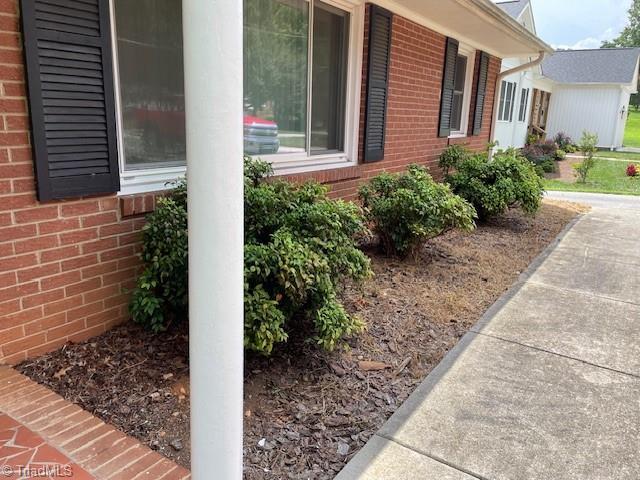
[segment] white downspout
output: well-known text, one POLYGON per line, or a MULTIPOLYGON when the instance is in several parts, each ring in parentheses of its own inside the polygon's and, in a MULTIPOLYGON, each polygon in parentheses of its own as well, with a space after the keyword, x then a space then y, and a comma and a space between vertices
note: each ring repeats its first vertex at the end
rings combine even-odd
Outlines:
POLYGON ((534 60, 505 71, 500 73, 497 78, 496 82, 491 126, 490 143, 495 142, 496 129, 496 125, 498 113, 500 98, 501 83, 504 78, 515 73, 521 72, 530 68, 535 67, 541 64, 545 57, 545 51, 539 51, 539 57, 534 60))
POLYGON ((193 480, 209 480, 213 479, 238 480, 242 479, 243 415, 243 143, 242 135, 243 75, 243 2, 238 0, 183 0, 183 17, 188 190, 189 252, 189 323, 191 402, 191 467, 193 480))

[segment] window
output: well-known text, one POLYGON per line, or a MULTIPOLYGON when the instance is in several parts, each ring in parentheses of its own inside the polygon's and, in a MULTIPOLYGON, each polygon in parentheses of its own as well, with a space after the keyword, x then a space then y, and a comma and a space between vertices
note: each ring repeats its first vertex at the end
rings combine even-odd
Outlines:
POLYGON ((473 83, 473 79, 475 60, 475 50, 463 44, 458 44, 458 53, 455 59, 455 70, 452 87, 451 98, 450 136, 466 136, 468 132, 469 119, 471 99, 471 87, 473 83))
POLYGON ((244 152, 251 155, 275 155, 271 160, 298 158, 306 159, 320 155, 343 153, 346 149, 347 90, 351 13, 319 0, 244 0, 244 152))
POLYGON ((182 38, 182 0, 113 0, 115 41, 116 47, 120 116, 121 169, 125 172, 184 166, 186 161, 183 61, 182 38))
POLYGON ((517 84, 513 82, 502 81, 498 121, 502 121, 510 122, 513 120, 513 116, 517 84))
POLYGON ((518 120, 521 122, 526 122, 528 103, 529 99, 530 89, 523 89, 521 93, 520 106, 518 120))
POLYGON ((453 102, 451 124, 451 130, 455 132, 460 132, 462 129, 462 118, 464 99, 465 85, 467 65, 467 57, 458 54, 456 65, 455 78, 453 96, 453 102))

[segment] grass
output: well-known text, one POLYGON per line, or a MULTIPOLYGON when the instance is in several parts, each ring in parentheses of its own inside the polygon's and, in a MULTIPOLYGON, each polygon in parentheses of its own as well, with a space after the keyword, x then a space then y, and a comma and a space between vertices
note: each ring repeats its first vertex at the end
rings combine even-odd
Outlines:
POLYGON ((574 181, 552 180, 549 179, 545 180, 545 189, 550 190, 616 194, 633 195, 640 195, 640 177, 626 177, 626 163, 617 161, 610 161, 597 159, 594 167, 590 172, 586 183, 582 184, 574 181))
POLYGON ((599 151, 595 153, 595 157, 608 158, 614 158, 623 160, 627 160, 630 162, 640 162, 640 153, 627 152, 609 151, 599 151))
POLYGON ((628 147, 635 147, 640 148, 640 111, 630 110, 625 131, 624 141, 624 145, 628 147))

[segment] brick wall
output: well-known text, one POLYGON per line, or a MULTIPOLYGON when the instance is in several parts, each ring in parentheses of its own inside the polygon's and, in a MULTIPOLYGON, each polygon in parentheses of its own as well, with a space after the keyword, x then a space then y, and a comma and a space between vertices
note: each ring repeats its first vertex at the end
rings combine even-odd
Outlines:
MULTIPOLYGON (((446 37, 397 15, 393 17, 389 92, 384 161, 368 164, 361 164, 349 170, 344 179, 333 180, 330 172, 321 172, 320 178, 331 183, 333 195, 354 200, 359 185, 382 171, 397 172, 414 163, 426 165, 437 179, 441 176, 437 163, 439 155, 449 144, 456 143, 465 144, 474 150, 484 150, 489 140, 496 82, 501 66, 501 59, 491 57, 481 135, 457 139, 438 138, 437 133, 446 37)), ((367 67, 368 28, 365 28, 365 37, 360 134, 360 162, 363 157, 367 67)), ((475 84, 480 55, 476 55, 469 127, 472 131, 472 117, 475 107, 475 84)), ((365 21, 368 26, 368 10, 365 21)))
POLYGON ((39 203, 36 199, 32 156, 30 144, 23 60, 21 47, 17 0, 0 0, 0 363, 13 363, 59 347, 68 341, 83 340, 99 333, 128 318, 126 290, 132 287, 139 264, 136 254, 140 248, 140 229, 144 220, 135 214, 153 209, 153 197, 120 200, 115 196, 82 199, 68 202, 39 203))
MULTIPOLYGON (((154 209, 154 195, 120 198, 112 196, 40 204, 36 199, 23 66, 16 0, 0 0, 0 363, 14 363, 60 347, 68 341, 80 341, 101 333, 128 318, 128 294, 139 270, 140 230, 144 222, 143 214, 154 209)), ((382 170, 399 171, 411 163, 419 163, 434 167, 441 152, 450 140, 437 138, 440 90, 444 56, 445 37, 395 15, 393 29, 389 105, 385 159, 378 163, 291 177, 300 180, 311 176, 332 186, 334 196, 354 198, 359 185, 382 170)), ((475 148, 483 148, 488 141, 496 77, 500 67, 500 60, 492 58, 482 135, 461 141, 475 148)))

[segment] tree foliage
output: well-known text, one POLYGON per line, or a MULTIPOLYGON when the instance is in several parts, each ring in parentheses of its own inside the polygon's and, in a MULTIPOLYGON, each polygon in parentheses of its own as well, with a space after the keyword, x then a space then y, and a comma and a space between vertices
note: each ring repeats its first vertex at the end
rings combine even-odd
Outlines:
POLYGON ((629 16, 628 25, 623 30, 618 37, 612 40, 603 42, 602 47, 605 48, 633 47, 640 47, 640 0, 634 0, 628 12, 628 18, 629 16))

